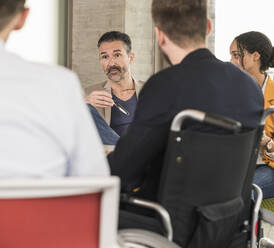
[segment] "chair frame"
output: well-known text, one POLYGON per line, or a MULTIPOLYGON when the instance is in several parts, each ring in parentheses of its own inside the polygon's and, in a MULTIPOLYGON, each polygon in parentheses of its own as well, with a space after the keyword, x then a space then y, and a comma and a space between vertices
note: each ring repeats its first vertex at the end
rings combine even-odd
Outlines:
POLYGON ((101 197, 100 212, 99 247, 103 248, 118 247, 117 240, 117 226, 118 216, 119 194, 119 184, 120 186, 119 178, 114 176, 110 177, 88 177, 82 178, 78 177, 47 179, 42 178, 36 179, 1 179, 0 184, 0 199, 26 199, 43 198, 67 196, 73 196, 81 194, 97 193, 101 191, 102 195, 101 197))
MULTIPOLYGON (((235 132, 233 133, 238 133, 241 127, 241 123, 230 119, 217 116, 213 115, 209 115, 203 112, 196 110, 190 109, 181 112, 177 114, 172 122, 170 130, 174 132, 179 132, 181 128, 182 124, 185 119, 190 118, 197 121, 219 126, 230 130, 235 132)), ((172 228, 171 219, 167 211, 164 207, 159 204, 145 200, 132 197, 123 197, 122 201, 126 201, 126 202, 147 208, 155 210, 160 216, 164 227, 166 231, 166 238, 171 242, 173 238, 173 232, 172 228)), ((250 248, 257 248, 257 232, 256 232, 258 220, 259 211, 262 200, 262 191, 257 185, 253 184, 252 187, 257 193, 257 199, 256 199, 252 215, 251 226, 251 243, 250 248)), ((274 107, 269 107, 264 113, 262 117, 260 125, 264 125, 266 117, 274 112, 274 107)), ((177 142, 181 142, 180 137, 179 136, 177 142)), ((127 230, 131 233, 131 228, 127 230)))
POLYGON ((253 190, 256 191, 257 195, 257 197, 255 201, 254 208, 252 216, 252 220, 251 227, 252 225, 251 236, 251 248, 255 248, 257 247, 256 242, 257 244, 257 224, 259 219, 258 215, 259 217, 260 204, 261 206, 263 195, 262 190, 255 184, 253 184, 253 190))

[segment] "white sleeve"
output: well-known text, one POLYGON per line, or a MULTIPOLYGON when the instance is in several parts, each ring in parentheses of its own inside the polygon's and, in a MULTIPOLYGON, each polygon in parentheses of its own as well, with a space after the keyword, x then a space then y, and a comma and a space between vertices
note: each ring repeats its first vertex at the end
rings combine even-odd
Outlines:
POLYGON ((70 112, 73 120, 72 131, 72 141, 71 150, 69 154, 69 167, 67 173, 68 176, 102 176, 110 174, 109 166, 107 162, 106 155, 94 122, 92 118, 84 101, 83 97, 81 93, 80 83, 77 77, 73 73, 74 81, 76 81, 72 84, 71 91, 71 95, 69 104, 70 112))

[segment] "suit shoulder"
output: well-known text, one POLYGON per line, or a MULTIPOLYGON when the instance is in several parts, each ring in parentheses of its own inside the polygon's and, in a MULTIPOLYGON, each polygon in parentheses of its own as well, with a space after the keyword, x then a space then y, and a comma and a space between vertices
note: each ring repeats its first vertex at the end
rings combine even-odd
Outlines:
POLYGON ((160 71, 156 73, 149 78, 148 83, 153 84, 153 83, 157 83, 158 85, 162 84, 167 85, 166 82, 174 81, 173 80, 175 76, 175 75, 179 75, 177 73, 178 67, 176 64, 175 66, 171 66, 160 71))

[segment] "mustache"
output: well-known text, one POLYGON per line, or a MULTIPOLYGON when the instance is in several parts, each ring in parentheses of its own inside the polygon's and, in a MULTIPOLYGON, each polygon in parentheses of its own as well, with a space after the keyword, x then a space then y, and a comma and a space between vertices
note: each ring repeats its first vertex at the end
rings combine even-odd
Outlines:
POLYGON ((112 66, 107 69, 107 73, 108 75, 111 71, 112 70, 114 69, 119 71, 120 73, 122 71, 121 67, 117 66, 112 66))

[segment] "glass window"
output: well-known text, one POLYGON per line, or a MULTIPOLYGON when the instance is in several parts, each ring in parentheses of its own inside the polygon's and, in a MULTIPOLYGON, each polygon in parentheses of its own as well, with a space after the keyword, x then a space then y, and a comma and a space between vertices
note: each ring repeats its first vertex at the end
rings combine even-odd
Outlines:
POLYGON ((66 48, 65 39, 66 32, 65 25, 66 12, 65 8, 61 9, 62 5, 66 0, 63 1, 59 0, 28 0, 27 5, 30 9, 29 15, 24 27, 21 30, 12 32, 7 44, 7 49, 16 53, 28 60, 45 63, 54 64, 65 64, 65 52, 66 48))

